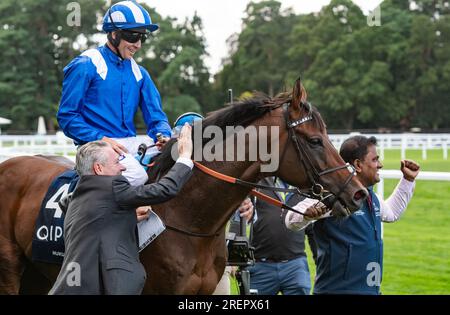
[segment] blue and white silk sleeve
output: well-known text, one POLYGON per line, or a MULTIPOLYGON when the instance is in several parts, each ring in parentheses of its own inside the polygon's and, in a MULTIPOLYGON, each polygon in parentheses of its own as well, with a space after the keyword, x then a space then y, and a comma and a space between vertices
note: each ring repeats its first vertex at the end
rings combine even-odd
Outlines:
POLYGON ((147 71, 144 68, 140 67, 143 77, 143 81, 141 89, 141 96, 140 107, 142 111, 144 120, 147 126, 147 133, 155 142, 157 141, 156 134, 160 133, 164 136, 171 137, 171 130, 166 114, 163 112, 160 94, 147 71))
POLYGON ((103 137, 102 133, 89 125, 84 119, 81 114, 83 110, 83 102, 91 81, 95 72, 95 67, 87 56, 79 56, 73 60, 70 64, 65 67, 64 72, 64 77, 62 91, 62 95, 57 115, 58 122, 65 134, 76 142, 80 144, 100 139, 103 137))

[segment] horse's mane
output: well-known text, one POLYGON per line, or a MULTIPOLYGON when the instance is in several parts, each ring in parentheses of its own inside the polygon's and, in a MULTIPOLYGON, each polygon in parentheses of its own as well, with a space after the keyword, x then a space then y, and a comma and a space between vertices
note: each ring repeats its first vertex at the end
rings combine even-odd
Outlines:
MULTIPOLYGON (((256 92, 253 97, 244 99, 244 100, 230 104, 221 109, 208 113, 206 118, 199 122, 198 120, 193 126, 193 133, 196 128, 202 128, 201 133, 203 135, 203 129, 209 126, 215 126, 220 128, 224 131, 227 126, 240 126, 245 127, 249 125, 254 121, 272 110, 292 101, 292 93, 281 93, 273 98, 262 93, 256 92)), ((154 162, 154 166, 150 168, 149 175, 150 180, 154 180, 158 177, 164 175, 175 163, 171 156, 172 146, 176 143, 176 139, 171 139, 165 146, 154 162)), ((321 130, 325 129, 325 125, 317 110, 312 106, 313 123, 321 130)), ((203 139, 203 143, 209 141, 209 139, 203 139)))

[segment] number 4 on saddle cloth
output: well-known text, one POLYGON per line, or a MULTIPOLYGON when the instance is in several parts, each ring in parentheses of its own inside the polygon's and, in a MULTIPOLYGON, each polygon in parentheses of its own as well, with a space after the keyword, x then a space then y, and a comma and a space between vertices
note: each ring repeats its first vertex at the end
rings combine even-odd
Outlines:
POLYGON ((36 261, 49 263, 62 264, 64 255, 64 246, 63 231, 64 215, 58 203, 61 199, 74 190, 79 178, 75 170, 68 170, 61 174, 52 182, 42 203, 35 227, 32 244, 32 260, 36 261))
MULTIPOLYGON (((36 223, 32 243, 32 260, 47 263, 62 264, 65 250, 64 241, 64 214, 58 203, 62 199, 74 190, 79 179, 79 177, 75 170, 68 170, 59 175, 51 184, 43 200, 36 223)), ((141 250, 162 232, 161 224, 145 225, 140 224, 146 228, 144 229, 139 228, 139 237, 145 238, 145 244, 140 245, 141 250), (152 238, 147 238, 148 234, 152 238)), ((155 155, 151 156, 146 155, 143 159, 142 163, 149 164, 155 155)), ((155 217, 154 223, 159 219, 155 213, 152 217, 155 217)), ((137 160, 142 157, 136 156, 137 160)))

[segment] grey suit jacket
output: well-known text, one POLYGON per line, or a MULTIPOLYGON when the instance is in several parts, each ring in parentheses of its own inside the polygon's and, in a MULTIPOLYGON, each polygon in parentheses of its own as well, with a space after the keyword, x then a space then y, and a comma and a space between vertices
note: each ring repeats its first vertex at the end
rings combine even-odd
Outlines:
POLYGON ((81 177, 69 203, 64 222, 65 256, 61 270, 55 283, 49 294, 140 294, 145 283, 146 275, 144 268, 139 261, 138 247, 135 232, 137 221, 135 208, 141 206, 162 203, 174 197, 193 173, 189 167, 181 163, 176 163, 168 173, 157 183, 134 187, 122 176, 104 176, 90 175, 81 177))

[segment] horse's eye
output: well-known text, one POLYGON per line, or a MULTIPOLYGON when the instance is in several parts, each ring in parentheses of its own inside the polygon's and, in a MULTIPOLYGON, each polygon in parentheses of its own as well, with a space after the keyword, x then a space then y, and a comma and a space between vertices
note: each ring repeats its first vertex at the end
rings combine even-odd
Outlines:
POLYGON ((316 146, 321 146, 322 144, 322 140, 319 138, 311 138, 308 140, 311 145, 316 146))

